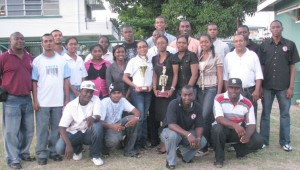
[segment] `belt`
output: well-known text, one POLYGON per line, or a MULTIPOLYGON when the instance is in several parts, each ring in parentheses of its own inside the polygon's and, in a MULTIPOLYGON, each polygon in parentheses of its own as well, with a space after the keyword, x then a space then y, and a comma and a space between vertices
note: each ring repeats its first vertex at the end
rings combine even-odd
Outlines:
POLYGON ((242 88, 242 91, 249 91, 255 89, 255 86, 250 86, 252 87, 242 88))

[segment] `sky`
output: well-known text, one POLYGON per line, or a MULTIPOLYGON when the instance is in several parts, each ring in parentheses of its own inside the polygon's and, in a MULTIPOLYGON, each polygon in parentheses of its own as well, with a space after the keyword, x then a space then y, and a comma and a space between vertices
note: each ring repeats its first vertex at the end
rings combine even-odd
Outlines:
POLYGON ((250 16, 246 16, 246 20, 244 24, 250 26, 259 26, 268 27, 270 24, 274 19, 274 12, 259 12, 255 13, 255 16, 251 17, 250 16))

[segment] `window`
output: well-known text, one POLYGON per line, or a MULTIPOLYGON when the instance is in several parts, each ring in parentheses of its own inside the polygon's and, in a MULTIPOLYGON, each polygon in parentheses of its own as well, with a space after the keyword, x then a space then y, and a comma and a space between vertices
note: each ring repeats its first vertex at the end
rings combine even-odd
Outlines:
POLYGON ((59 0, 0 0, 0 16, 44 16, 59 15, 59 0))

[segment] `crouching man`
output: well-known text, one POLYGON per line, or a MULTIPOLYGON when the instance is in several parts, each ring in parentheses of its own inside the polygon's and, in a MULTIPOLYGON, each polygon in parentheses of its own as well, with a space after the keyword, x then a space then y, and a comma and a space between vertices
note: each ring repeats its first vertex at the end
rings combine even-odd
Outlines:
POLYGON ((256 125, 253 105, 252 105, 251 101, 241 95, 242 85, 241 79, 236 78, 232 78, 228 80, 228 91, 222 94, 216 96, 214 102, 214 109, 213 109, 216 122, 215 123, 212 128, 212 141, 215 153, 215 160, 214 165, 220 169, 223 165, 225 153, 224 152, 225 143, 236 143, 233 146, 236 152, 236 156, 239 158, 243 157, 249 153, 253 152, 261 148, 263 144, 263 138, 255 130, 256 125))
POLYGON ((163 124, 164 128, 161 135, 161 141, 165 144, 167 153, 166 166, 169 169, 175 169, 176 163, 176 154, 181 157, 183 162, 187 163, 191 163, 193 158, 199 149, 203 148, 207 143, 206 138, 202 137, 203 129, 203 120, 201 112, 201 107, 199 103, 195 101, 195 95, 193 92, 193 86, 187 85, 182 88, 181 97, 173 100, 169 104, 167 110, 166 117, 163 124), (175 150, 179 147, 177 151, 175 150))
POLYGON ((103 161, 100 157, 101 153, 101 148, 103 137, 103 128, 99 121, 100 119, 101 105, 99 97, 93 95, 93 92, 96 90, 95 85, 92 81, 82 81, 80 88, 80 92, 79 96, 69 103, 66 106, 59 124, 60 132, 60 136, 61 136, 56 145, 56 150, 58 154, 62 155, 64 154, 67 159, 71 159, 73 157, 74 160, 78 160, 82 159, 82 145, 89 145, 89 154, 92 159, 93 163, 98 166, 103 165, 103 161))
POLYGON ((134 145, 136 141, 137 137, 137 124, 140 117, 140 112, 132 105, 122 96, 122 92, 123 88, 122 84, 116 82, 109 85, 109 89, 110 97, 104 98, 101 102, 102 106, 101 107, 101 124, 105 127, 104 134, 104 153, 109 155, 109 150, 116 148, 124 144, 124 156, 131 157, 140 157, 139 153, 134 150, 134 145), (123 111, 129 112, 134 115, 129 115, 122 118, 123 111))

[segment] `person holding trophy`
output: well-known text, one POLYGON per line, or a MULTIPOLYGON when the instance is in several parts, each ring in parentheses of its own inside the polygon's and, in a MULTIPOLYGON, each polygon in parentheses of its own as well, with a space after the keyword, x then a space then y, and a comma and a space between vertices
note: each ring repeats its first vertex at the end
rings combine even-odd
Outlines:
POLYGON ((134 106, 138 109, 141 114, 139 121, 138 128, 138 135, 137 140, 135 145, 135 149, 146 148, 147 134, 147 116, 151 101, 152 80, 153 72, 153 67, 151 61, 147 57, 148 46, 146 41, 142 40, 137 43, 137 52, 138 52, 137 56, 131 59, 128 63, 125 69, 123 77, 123 81, 131 87, 131 99, 134 106), (129 77, 131 77, 131 81, 129 77))

